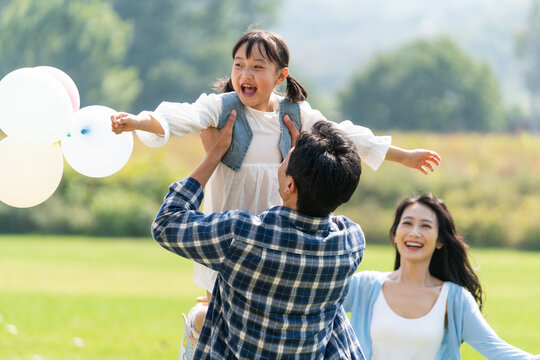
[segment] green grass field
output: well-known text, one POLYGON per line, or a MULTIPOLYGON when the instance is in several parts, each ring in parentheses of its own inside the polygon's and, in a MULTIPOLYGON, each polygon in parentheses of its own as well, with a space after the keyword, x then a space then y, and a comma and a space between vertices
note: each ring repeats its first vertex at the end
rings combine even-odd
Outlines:
MULTIPOLYGON (((1 235, 0 240, 0 360, 119 359, 177 359, 177 347, 184 330, 180 314, 189 310, 193 303, 193 298, 203 294, 191 280, 191 263, 162 249, 153 240, 43 236, 15 236, 1 235)), ((540 254, 505 250, 473 250, 472 254, 487 294, 484 315, 493 328, 507 341, 530 352, 540 353, 540 258, 540 254)), ((389 270, 393 260, 391 247, 369 245, 361 269, 389 270)), ((480 355, 463 345, 464 359, 483 359, 480 355)))

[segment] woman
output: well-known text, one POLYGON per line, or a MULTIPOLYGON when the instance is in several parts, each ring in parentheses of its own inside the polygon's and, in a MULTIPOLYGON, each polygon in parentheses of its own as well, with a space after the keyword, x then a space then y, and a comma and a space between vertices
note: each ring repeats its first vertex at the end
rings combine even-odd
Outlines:
POLYGON ((468 260, 467 246, 456 231, 453 219, 444 203, 431 194, 425 194, 418 197, 408 198, 401 202, 396 211, 394 222, 390 230, 390 237, 396 250, 394 272, 363 271, 354 275, 344 304, 345 310, 351 313, 351 322, 364 351, 366 358, 374 360, 409 359, 419 360, 428 359, 460 359, 460 345, 464 340, 488 359, 540 359, 508 344, 498 337, 481 315, 483 292, 478 279, 468 260))

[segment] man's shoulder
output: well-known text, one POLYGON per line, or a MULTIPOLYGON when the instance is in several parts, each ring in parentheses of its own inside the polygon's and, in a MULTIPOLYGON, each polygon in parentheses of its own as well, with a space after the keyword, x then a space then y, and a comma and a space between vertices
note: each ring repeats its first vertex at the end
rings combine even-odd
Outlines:
POLYGON ((332 223, 333 223, 337 225, 342 228, 346 228, 354 231, 358 231, 362 233, 363 233, 360 224, 359 224, 355 222, 343 215, 332 215, 330 218, 332 223))

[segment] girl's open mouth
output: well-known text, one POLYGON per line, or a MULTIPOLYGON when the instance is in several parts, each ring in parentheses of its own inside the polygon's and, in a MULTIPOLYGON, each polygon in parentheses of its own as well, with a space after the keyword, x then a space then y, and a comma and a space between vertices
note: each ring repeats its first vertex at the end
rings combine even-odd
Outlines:
POLYGON ((242 94, 247 97, 252 96, 256 93, 257 89, 255 86, 244 84, 241 85, 242 94))

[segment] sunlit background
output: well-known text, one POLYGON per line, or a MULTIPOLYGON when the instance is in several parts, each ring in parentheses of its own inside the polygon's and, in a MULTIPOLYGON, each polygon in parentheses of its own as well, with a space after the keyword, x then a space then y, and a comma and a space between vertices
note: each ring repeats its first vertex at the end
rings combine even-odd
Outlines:
MULTIPOLYGON (((282 35, 291 53, 290 73, 309 91, 308 102, 333 121, 349 120, 372 129, 378 135, 392 135, 394 144, 406 148, 426 148, 438 151, 444 161, 435 173, 428 176, 396 164, 384 164, 376 173, 366 167, 354 198, 337 210, 363 225, 369 245, 388 243, 387 234, 395 206, 404 196, 431 191, 447 203, 470 246, 487 292, 486 318, 503 338, 531 352, 540 352, 538 345, 540 317, 538 276, 540 259, 540 138, 540 0, 370 1, 336 0, 170 0, 148 1, 112 0, 0 0, 0 78, 18 68, 49 65, 67 72, 79 88, 81 107, 97 104, 132 113, 154 109, 162 101, 194 102, 202 92, 212 92, 212 82, 231 73, 231 48, 244 31, 255 28, 270 29, 282 35)), ((29 209, 12 208, 0 202, 0 359, 138 359, 173 358, 183 330, 179 314, 188 310, 199 291, 192 283, 190 263, 163 252, 150 238, 149 228, 169 184, 189 174, 204 155, 196 134, 171 140, 163 149, 150 149, 135 139, 134 152, 124 168, 112 176, 95 180, 76 173, 66 162, 60 187, 45 203, 29 209)), ((390 248, 376 245, 363 262, 364 268, 387 269, 392 263, 390 248)), ((480 358, 471 350, 465 350, 464 360, 480 358)))

